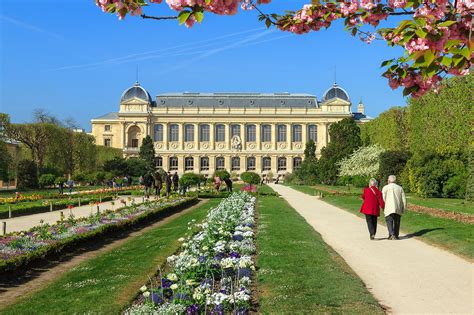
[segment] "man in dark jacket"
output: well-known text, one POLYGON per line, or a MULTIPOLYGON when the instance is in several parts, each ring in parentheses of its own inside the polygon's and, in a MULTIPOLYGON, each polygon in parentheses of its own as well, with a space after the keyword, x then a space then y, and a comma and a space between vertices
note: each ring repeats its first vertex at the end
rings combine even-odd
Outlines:
POLYGON ((150 173, 146 173, 143 178, 143 180, 145 188, 145 197, 148 198, 149 198, 152 186, 154 181, 153 177, 150 173))
POLYGON ((178 172, 175 172, 172 178, 173 185, 173 189, 175 192, 178 191, 179 177, 177 173, 178 172))
POLYGON ((226 185, 227 189, 227 191, 232 192, 232 180, 229 178, 225 178, 224 181, 226 185))
POLYGON ((166 191, 166 195, 168 198, 171 192, 172 180, 172 176, 170 172, 167 173, 169 174, 167 174, 165 179, 166 191))
POLYGON ((159 171, 158 170, 155 174, 154 179, 154 183, 155 193, 157 197, 159 197, 162 189, 163 184, 161 175, 159 171))

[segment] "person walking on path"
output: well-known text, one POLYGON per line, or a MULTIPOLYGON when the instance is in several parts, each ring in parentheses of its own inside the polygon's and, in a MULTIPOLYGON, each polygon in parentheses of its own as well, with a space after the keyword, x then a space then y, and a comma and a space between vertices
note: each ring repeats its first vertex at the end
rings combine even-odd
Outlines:
POLYGON ((376 187, 377 182, 373 177, 369 181, 369 186, 364 189, 362 196, 363 202, 359 211, 364 214, 366 218, 367 225, 369 232, 371 240, 374 240, 376 234, 377 226, 377 219, 380 214, 380 208, 385 208, 384 202, 381 191, 376 187))
POLYGON ((155 172, 154 181, 155 195, 159 197, 160 196, 163 184, 161 175, 159 171, 155 172))
POLYGON ((151 190, 151 188, 153 184, 154 180, 152 175, 148 172, 144 175, 143 180, 144 184, 145 196, 147 198, 149 198, 151 190))
POLYGON ((390 240, 399 239, 399 234, 401 217, 404 213, 407 207, 407 204, 405 194, 403 188, 395 183, 396 179, 396 175, 390 175, 388 178, 388 184, 384 186, 382 190, 383 200, 385 204, 384 211, 386 221, 390 240))
POLYGON ((170 172, 168 172, 168 175, 167 173, 165 181, 166 189, 166 196, 169 197, 171 192, 172 180, 172 176, 170 172))
POLYGON ((173 189, 175 192, 178 191, 179 177, 177 173, 178 172, 175 172, 172 178, 173 185, 173 189))
POLYGON ((220 190, 221 180, 219 176, 216 176, 215 179, 215 187, 218 194, 220 190))
POLYGON ((69 194, 71 194, 73 189, 74 183, 75 182, 71 179, 70 178, 67 182, 68 187, 69 191, 69 194))

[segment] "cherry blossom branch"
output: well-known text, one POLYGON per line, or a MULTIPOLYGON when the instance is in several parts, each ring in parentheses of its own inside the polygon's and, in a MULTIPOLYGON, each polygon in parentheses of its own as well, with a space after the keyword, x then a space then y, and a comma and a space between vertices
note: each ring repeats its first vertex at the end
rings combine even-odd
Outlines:
POLYGON ((176 16, 164 16, 162 17, 150 16, 143 14, 141 15, 140 15, 143 19, 147 19, 160 20, 173 20, 179 18, 176 16))

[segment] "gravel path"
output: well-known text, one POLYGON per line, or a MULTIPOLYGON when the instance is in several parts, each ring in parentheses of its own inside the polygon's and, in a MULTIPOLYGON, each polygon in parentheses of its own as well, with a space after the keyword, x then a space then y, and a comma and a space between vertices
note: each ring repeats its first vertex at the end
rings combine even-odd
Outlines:
MULTIPOLYGON (((302 193, 286 186, 270 184, 273 189, 289 202, 323 238, 326 243, 339 253, 364 282, 370 291, 381 304, 387 307, 392 314, 474 314, 474 301, 474 269, 472 263, 450 253, 429 245, 414 238, 405 238, 401 234, 401 240, 395 241, 386 240, 387 234, 386 226, 378 225, 376 241, 370 241, 365 220, 343 210, 322 201, 313 196, 302 193)), ((403 217, 401 223, 403 229, 403 217)))

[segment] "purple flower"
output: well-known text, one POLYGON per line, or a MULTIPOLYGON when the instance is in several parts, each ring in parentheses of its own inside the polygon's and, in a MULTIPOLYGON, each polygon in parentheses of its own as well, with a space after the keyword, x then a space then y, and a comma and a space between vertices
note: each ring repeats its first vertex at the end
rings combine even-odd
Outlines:
POLYGON ((153 292, 151 295, 151 300, 157 305, 159 305, 163 303, 164 301, 161 296, 160 296, 157 294, 153 292))
POLYGON ((199 305, 197 304, 193 304, 189 306, 188 306, 186 310, 186 314, 192 315, 193 314, 199 314, 199 305))
POLYGON ((240 254, 234 251, 232 252, 231 252, 229 256, 232 258, 239 258, 241 257, 240 254))
POLYGON ((232 239, 236 241, 241 241, 243 240, 243 236, 241 235, 233 235, 232 239))

